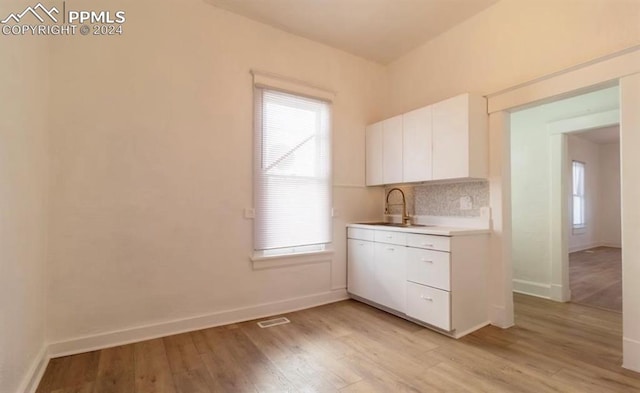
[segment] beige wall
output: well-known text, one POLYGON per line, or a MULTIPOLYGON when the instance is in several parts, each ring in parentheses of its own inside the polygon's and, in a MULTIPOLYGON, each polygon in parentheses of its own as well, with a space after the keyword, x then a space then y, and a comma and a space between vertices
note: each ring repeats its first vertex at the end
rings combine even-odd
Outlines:
POLYGON ((57 341, 203 315, 344 289, 346 284, 345 223, 381 214, 381 191, 364 189, 364 126, 382 116, 387 89, 386 70, 382 66, 223 11, 198 0, 185 1, 101 2, 109 9, 123 7, 128 15, 123 37, 79 37, 54 41, 51 60, 52 84, 52 240, 48 316, 50 341, 57 341), (333 107, 334 205, 337 210, 334 227, 335 255, 332 262, 254 271, 249 259, 252 249, 252 221, 243 218, 243 209, 252 206, 253 106, 251 68, 288 76, 337 92, 333 107))
POLYGON ((620 143, 604 144, 599 146, 600 162, 600 189, 599 200, 600 198, 599 211, 600 222, 599 229, 599 239, 601 243, 608 246, 621 247, 621 193, 620 159, 620 143))
POLYGON ((640 275, 640 244, 637 240, 640 236, 640 208, 637 202, 640 198, 640 185, 637 174, 640 163, 637 147, 640 146, 640 113, 637 109, 640 105, 640 73, 621 78, 621 116, 620 133, 621 155, 621 195, 623 216, 622 217, 622 254, 623 294, 623 366, 640 373, 640 287, 637 282, 640 275))
POLYGON ((514 289, 523 292, 548 297, 551 280, 550 248, 548 231, 550 226, 549 218, 551 183, 549 175, 550 169, 550 138, 546 128, 547 119, 544 105, 523 111, 511 114, 511 139, 512 231, 512 252, 514 289))
MULTIPOLYGON (((46 39, 12 39, 1 36, 0 41, 0 146, 0 392, 15 393, 24 388, 30 377, 28 372, 36 363, 45 343, 44 321, 45 315, 44 294, 45 280, 47 201, 47 139, 46 124, 47 84, 46 39)), ((21 7, 22 1, 0 2, 0 15, 8 14, 16 6, 21 7)))
POLYGON ((463 92, 491 93, 636 45, 640 43, 640 2, 623 0, 593 0, 589 1, 571 0, 543 0, 537 1, 503 0, 394 62, 389 67, 391 103, 387 115, 393 115, 447 98, 463 92))

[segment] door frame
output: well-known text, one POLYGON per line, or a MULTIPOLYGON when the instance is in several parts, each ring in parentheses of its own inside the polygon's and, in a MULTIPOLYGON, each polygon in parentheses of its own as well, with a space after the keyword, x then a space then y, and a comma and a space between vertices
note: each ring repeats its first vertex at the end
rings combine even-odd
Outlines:
MULTIPOLYGON (((621 169, 623 176, 622 205, 623 219, 622 225, 623 239, 623 315, 623 367, 640 372, 640 300, 635 300, 637 294, 633 288, 640 287, 640 275, 634 273, 640 272, 640 246, 628 247, 632 241, 624 242, 639 232, 633 227, 637 222, 636 214, 640 215, 640 208, 634 206, 633 198, 640 189, 640 181, 624 181, 626 171, 631 172, 639 160, 632 154, 625 154, 624 143, 632 141, 640 142, 640 138, 632 130, 640 130, 640 116, 628 109, 640 107, 640 45, 519 85, 487 95, 489 120, 490 158, 489 176, 490 198, 493 226, 491 241, 490 292, 490 316, 493 324, 505 328, 512 326, 514 322, 511 246, 512 248, 511 197, 510 111, 537 105, 619 84, 621 91, 620 131, 621 135, 621 169), (625 220, 625 215, 631 215, 633 219, 625 220)), ((563 269, 562 258, 557 258, 567 247, 566 231, 560 218, 560 233, 555 223, 552 230, 554 262, 561 262, 552 267, 553 282, 559 285, 554 296, 564 299, 568 294, 568 269, 563 269)), ((561 154, 563 148, 562 135, 559 135, 559 149, 561 154)))

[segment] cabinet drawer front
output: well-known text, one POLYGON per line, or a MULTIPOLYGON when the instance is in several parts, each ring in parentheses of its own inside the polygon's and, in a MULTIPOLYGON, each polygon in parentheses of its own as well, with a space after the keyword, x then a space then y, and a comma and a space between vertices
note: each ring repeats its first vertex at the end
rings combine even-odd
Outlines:
POLYGON ((375 231, 374 238, 375 242, 387 243, 405 246, 404 245, 408 244, 406 239, 408 234, 402 232, 386 231, 375 231))
POLYGON ((362 240, 373 241, 374 239, 374 232, 373 230, 358 228, 353 228, 349 227, 347 233, 347 237, 353 239, 358 239, 362 240))
POLYGON ((416 234, 411 233, 407 235, 407 244, 409 247, 413 247, 429 249, 444 251, 450 251, 450 237, 443 236, 416 234))
POLYGON ((450 290, 450 254, 446 252, 414 248, 409 247, 407 250, 407 280, 417 283, 437 288, 448 291, 450 290))
POLYGON ((407 300, 406 313, 408 316, 436 327, 449 331, 451 330, 450 306, 450 294, 449 292, 410 282, 407 282, 407 300))

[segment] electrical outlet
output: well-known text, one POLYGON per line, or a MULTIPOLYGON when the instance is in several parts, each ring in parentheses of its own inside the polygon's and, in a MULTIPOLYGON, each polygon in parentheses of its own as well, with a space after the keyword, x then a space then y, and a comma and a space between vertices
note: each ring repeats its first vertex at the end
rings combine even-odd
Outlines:
POLYGON ((251 219, 255 218, 255 210, 252 208, 245 208, 244 211, 244 218, 247 219, 251 219))
POLYGON ((464 196, 460 198, 460 210, 471 210, 473 209, 472 198, 471 196, 464 196))

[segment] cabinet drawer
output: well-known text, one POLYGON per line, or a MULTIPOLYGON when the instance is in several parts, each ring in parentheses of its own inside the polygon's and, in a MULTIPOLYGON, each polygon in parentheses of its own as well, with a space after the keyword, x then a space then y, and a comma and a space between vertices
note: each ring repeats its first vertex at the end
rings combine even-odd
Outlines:
POLYGON ((408 316, 436 327, 449 331, 451 330, 450 306, 450 294, 449 292, 410 282, 407 282, 407 296, 406 313, 408 316))
POLYGON ((373 241, 374 239, 374 230, 365 229, 359 228, 353 228, 349 227, 347 231, 347 237, 353 239, 358 239, 362 240, 373 241))
POLYGON ((421 249, 409 247, 407 250, 407 280, 420 284, 426 285, 448 291, 450 290, 450 254, 446 252, 421 249))
POLYGON ((429 249, 444 251, 450 251, 450 237, 445 236, 427 235, 422 234, 408 233, 407 236, 407 244, 409 247, 413 247, 429 249))
POLYGON ((374 240, 377 242, 393 244, 405 246, 407 242, 406 240, 408 233, 389 231, 375 231, 374 240))

